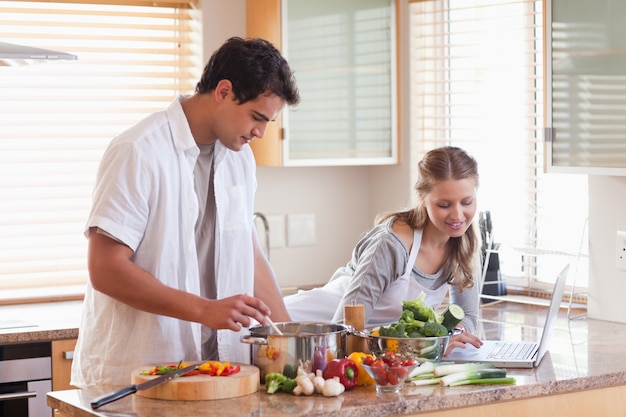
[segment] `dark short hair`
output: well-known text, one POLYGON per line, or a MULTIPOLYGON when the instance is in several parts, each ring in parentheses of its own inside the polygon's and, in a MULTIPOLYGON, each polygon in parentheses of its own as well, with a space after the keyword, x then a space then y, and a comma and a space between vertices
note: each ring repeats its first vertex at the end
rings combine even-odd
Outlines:
POLYGON ((214 90, 220 81, 226 79, 231 81, 235 98, 241 104, 254 99, 265 93, 273 94, 285 100, 288 105, 297 105, 300 99, 294 76, 286 60, 274 46, 268 41, 260 38, 248 39, 237 37, 231 37, 212 55, 204 69, 202 76, 196 87, 196 93, 206 93, 214 90))

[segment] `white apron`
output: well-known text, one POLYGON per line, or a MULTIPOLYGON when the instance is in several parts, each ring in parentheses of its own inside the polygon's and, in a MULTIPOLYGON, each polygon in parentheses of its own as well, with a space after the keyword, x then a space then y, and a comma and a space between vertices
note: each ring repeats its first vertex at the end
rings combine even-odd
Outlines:
POLYGON ((366 327, 370 328, 395 322, 397 322, 402 313, 402 301, 407 301, 415 299, 423 292, 426 294, 425 304, 435 308, 439 306, 444 298, 448 290, 448 285, 443 285, 436 289, 428 289, 412 278, 412 272, 421 243, 422 232, 418 230, 414 230, 414 239, 404 274, 391 284, 391 285, 383 294, 380 300, 374 307, 373 314, 367 320, 366 327))
MULTIPOLYGON (((426 304, 436 308, 441 304, 448 290, 448 285, 443 285, 435 290, 425 288, 412 278, 412 270, 415 263, 420 246, 422 233, 418 230, 414 230, 414 238, 404 274, 391 284, 389 288, 382 295, 379 301, 373 307, 373 311, 370 317, 366 317, 366 327, 370 328, 395 322, 400 318, 402 311, 402 301, 415 300, 423 291, 426 295, 426 304)), ((337 276, 322 287, 306 291, 302 291, 284 298, 285 303, 292 320, 297 322, 312 321, 331 322, 349 285, 352 275, 347 273, 343 275, 337 276)))

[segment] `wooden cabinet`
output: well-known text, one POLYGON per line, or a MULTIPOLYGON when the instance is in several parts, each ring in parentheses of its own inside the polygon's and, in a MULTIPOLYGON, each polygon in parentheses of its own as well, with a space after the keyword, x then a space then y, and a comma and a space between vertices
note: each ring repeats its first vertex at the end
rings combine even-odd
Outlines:
MULTIPOLYGON (((281 37, 281 8, 280 6, 281 0, 246 0, 246 29, 248 37, 258 37, 263 38, 271 42, 280 50, 282 50, 281 37)), ((257 165, 264 166, 281 166, 283 161, 282 146, 283 135, 282 126, 282 115, 274 122, 269 124, 267 129, 263 138, 252 141, 250 145, 255 155, 257 165)))
POLYGON ((70 379, 73 354, 77 339, 67 339, 65 340, 56 340, 52 341, 51 351, 52 359, 52 387, 53 391, 70 389, 75 388, 70 385, 70 379))
POLYGON ((301 103, 293 108, 287 108, 276 123, 271 123, 262 139, 250 143, 259 166, 333 166, 398 164, 399 133, 398 124, 396 0, 374 0, 338 2, 331 0, 247 0, 247 36, 266 38, 280 49, 294 71, 301 95, 301 103))

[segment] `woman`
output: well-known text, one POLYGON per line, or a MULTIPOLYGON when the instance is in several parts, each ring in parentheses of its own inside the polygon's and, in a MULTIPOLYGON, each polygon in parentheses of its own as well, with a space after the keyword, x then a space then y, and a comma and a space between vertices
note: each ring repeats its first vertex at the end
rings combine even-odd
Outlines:
POLYGON ((477 327, 479 304, 480 256, 478 235, 473 222, 477 208, 476 194, 479 180, 476 161, 461 148, 448 146, 430 150, 418 164, 419 178, 415 188, 419 199, 416 207, 383 215, 377 219, 376 226, 367 233, 354 248, 351 261, 344 267, 338 269, 328 283, 323 287, 285 297, 285 303, 293 321, 317 320, 343 322, 343 305, 354 303, 364 304, 366 327, 388 324, 399 319, 402 309, 402 301, 415 299, 422 291, 426 294, 426 302, 435 308, 439 307, 449 290, 450 301, 462 307, 466 315, 460 325, 465 331, 451 339, 447 352, 457 347, 464 348, 466 342, 478 347, 483 343, 473 334, 477 327))

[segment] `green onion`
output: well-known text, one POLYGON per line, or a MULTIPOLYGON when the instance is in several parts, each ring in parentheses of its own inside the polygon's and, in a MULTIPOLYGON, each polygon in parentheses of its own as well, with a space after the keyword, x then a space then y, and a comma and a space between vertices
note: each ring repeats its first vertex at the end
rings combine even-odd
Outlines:
POLYGON ((435 378, 434 374, 432 373, 427 373, 423 374, 420 374, 411 378, 408 379, 410 380, 417 380, 430 379, 435 378))
POLYGON ((435 367, 433 363, 431 362, 426 362, 424 363, 423 363, 419 366, 413 369, 409 375, 409 379, 416 377, 416 376, 429 373, 432 374, 435 367))
POLYGON ((475 371, 481 369, 494 368, 493 364, 481 363, 464 363, 460 364, 452 364, 436 366, 433 372, 435 375, 440 377, 455 373, 462 372, 466 372, 475 371))
POLYGON ((451 386, 451 384, 461 381, 469 381, 485 379, 490 378, 502 378, 506 377, 506 369, 501 369, 493 368, 491 369, 482 369, 463 371, 449 374, 441 378, 440 383, 443 386, 451 386))
POLYGON ((507 384, 512 385, 516 383, 515 378, 509 377, 503 378, 492 378, 468 380, 464 380, 452 383, 448 386, 454 387, 453 386, 469 385, 476 384, 507 384))
POLYGON ((411 380, 411 384, 415 386, 420 386, 431 385, 440 384, 440 382, 441 378, 431 378, 427 379, 419 379, 411 380))

